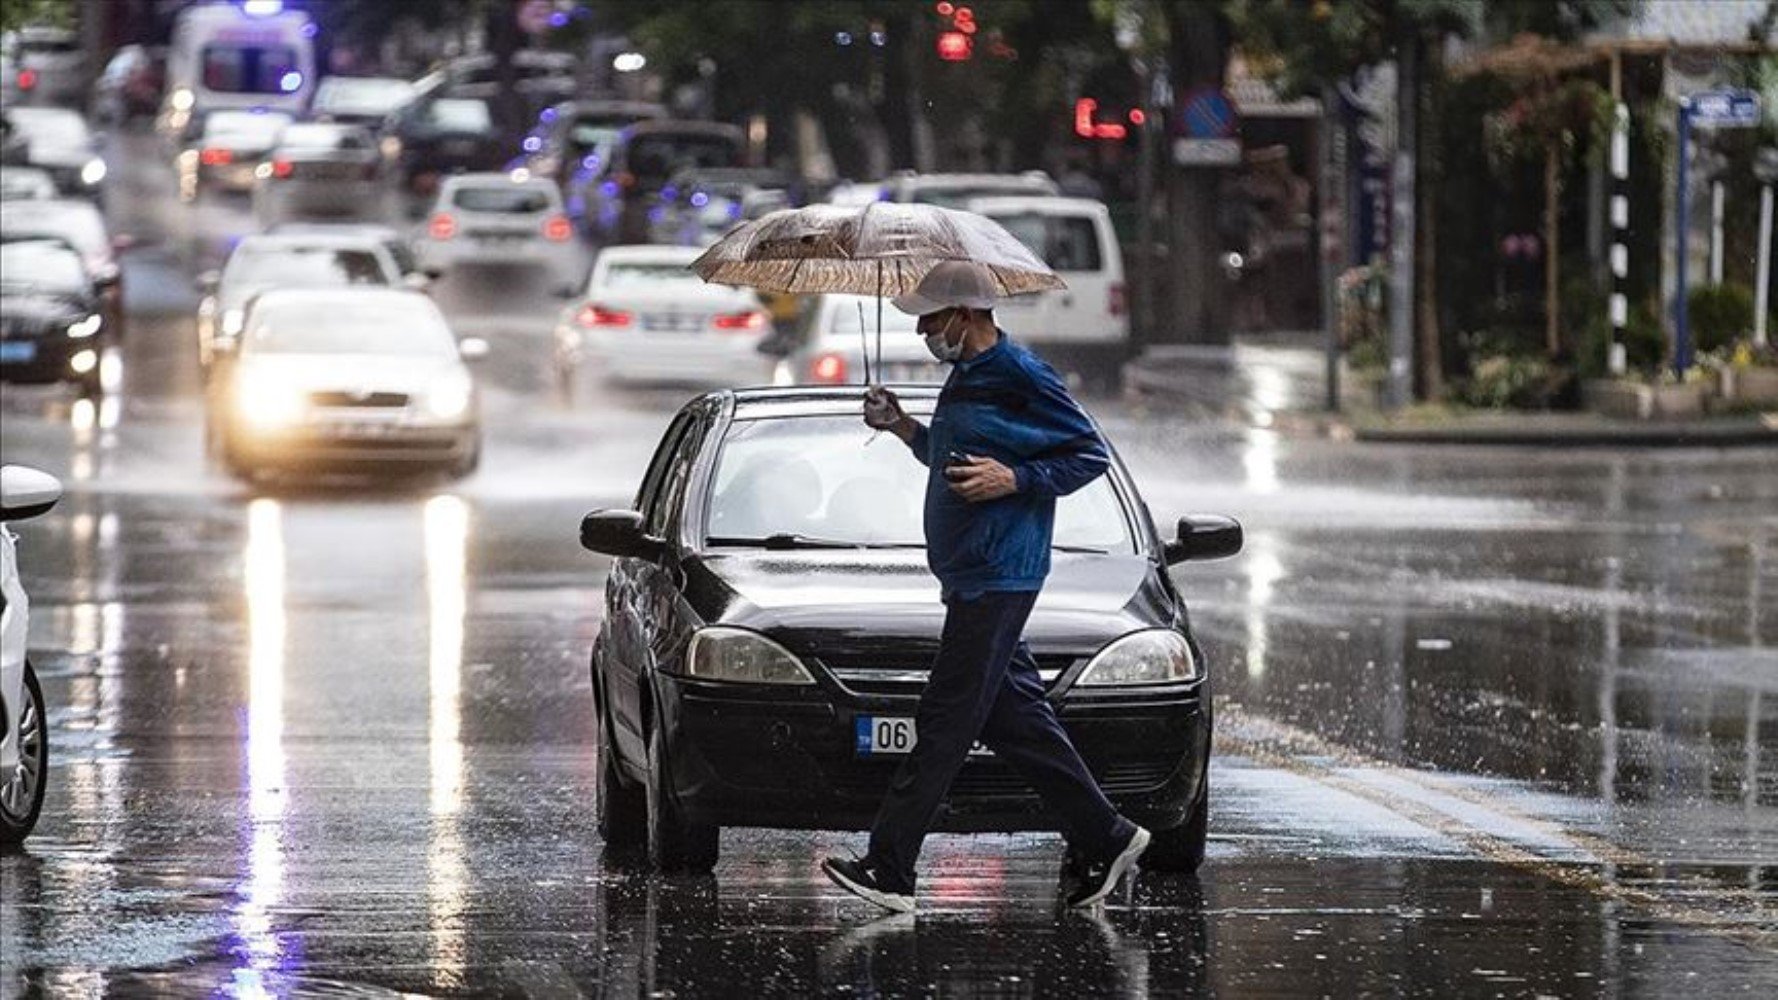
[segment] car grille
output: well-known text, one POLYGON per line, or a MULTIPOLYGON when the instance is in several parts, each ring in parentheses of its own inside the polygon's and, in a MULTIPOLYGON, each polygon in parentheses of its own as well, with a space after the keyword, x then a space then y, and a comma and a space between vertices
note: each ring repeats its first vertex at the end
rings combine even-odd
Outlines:
MULTIPOLYGON (((956 797, 1016 797, 1036 794, 1031 785, 1009 765, 997 761, 976 759, 967 762, 951 785, 950 794, 956 797)), ((1113 795, 1142 793, 1157 788, 1170 777, 1179 760, 1124 761, 1107 764, 1087 763, 1103 791, 1113 795)), ((861 761, 833 769, 827 776, 835 791, 847 795, 870 796, 884 793, 900 761, 892 758, 884 761, 861 761)))
POLYGON ((360 393, 341 391, 323 391, 311 394, 311 404, 318 408, 403 408, 407 406, 410 398, 408 394, 392 392, 376 392, 360 393))
POLYGON ((66 327, 72 320, 68 318, 44 318, 17 316, 0 316, 0 338, 11 339, 36 339, 58 332, 66 327))
MULTIPOLYGON (((815 661, 837 677, 847 688, 862 694, 917 696, 924 690, 931 660, 895 657, 844 655, 828 655, 815 661)), ((1053 685, 1056 680, 1076 664, 1080 658, 1069 654, 1043 654, 1035 656, 1040 675, 1046 686, 1053 685)))

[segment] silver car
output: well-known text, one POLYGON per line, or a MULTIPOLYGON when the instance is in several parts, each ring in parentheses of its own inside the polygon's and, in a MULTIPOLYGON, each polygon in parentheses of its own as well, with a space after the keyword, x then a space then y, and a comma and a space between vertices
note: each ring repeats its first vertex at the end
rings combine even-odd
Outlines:
POLYGON ((369 131, 359 126, 324 123, 295 123, 284 128, 267 158, 256 166, 253 193, 254 211, 262 226, 269 226, 280 218, 319 214, 354 216, 379 214, 384 189, 381 156, 369 131))
POLYGON ((236 246, 221 272, 206 272, 198 278, 199 290, 205 293, 198 310, 198 350, 201 366, 208 372, 219 354, 229 353, 245 325, 246 304, 257 294, 280 288, 337 288, 347 286, 395 287, 403 282, 400 270, 386 248, 374 240, 356 235, 250 235, 236 246))

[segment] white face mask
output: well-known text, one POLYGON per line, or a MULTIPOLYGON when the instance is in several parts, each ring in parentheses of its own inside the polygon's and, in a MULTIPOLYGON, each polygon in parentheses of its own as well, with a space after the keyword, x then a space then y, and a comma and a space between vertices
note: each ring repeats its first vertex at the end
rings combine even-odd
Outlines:
POLYGON ((941 363, 954 363, 960 359, 963 347, 962 338, 956 344, 948 343, 947 336, 957 315, 954 311, 950 320, 940 332, 924 335, 925 346, 934 358, 941 363))

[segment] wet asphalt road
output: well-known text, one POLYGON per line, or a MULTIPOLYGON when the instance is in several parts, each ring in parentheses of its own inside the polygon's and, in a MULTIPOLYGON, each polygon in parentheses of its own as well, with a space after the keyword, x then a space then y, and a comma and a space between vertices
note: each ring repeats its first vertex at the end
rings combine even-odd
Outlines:
MULTIPOLYGON (((1187 510, 1234 513, 1249 529, 1241 558, 1177 570, 1212 667, 1219 711, 1209 859, 1197 879, 1141 875, 1096 915, 1054 913, 1059 840, 1047 835, 932 838, 924 859, 922 916, 882 919, 832 888, 815 868, 823 854, 862 846, 862 835, 728 830, 713 878, 661 878, 603 850, 593 829, 594 746, 587 664, 607 564, 573 542, 581 512, 627 502, 656 436, 685 393, 596 390, 566 403, 546 377, 549 290, 512 274, 448 279, 437 294, 463 332, 486 336, 487 460, 466 482, 243 488, 204 463, 189 280, 252 223, 244 202, 178 206, 164 162, 139 137, 115 148, 114 226, 144 239, 125 259, 132 328, 118 365, 121 393, 95 408, 49 390, 4 386, 0 409, 3 458, 63 475, 70 493, 51 516, 19 526, 21 562, 34 605, 30 645, 51 706, 52 784, 40 828, 23 853, 0 857, 0 995, 91 996, 482 994, 525 996, 1578 996, 1775 995, 1778 975, 1778 459, 1771 450, 1581 452, 1412 448, 1335 443, 1107 400, 1093 403, 1162 523, 1187 510)), ((1255 403, 1207 398, 1203 413, 1255 403)))

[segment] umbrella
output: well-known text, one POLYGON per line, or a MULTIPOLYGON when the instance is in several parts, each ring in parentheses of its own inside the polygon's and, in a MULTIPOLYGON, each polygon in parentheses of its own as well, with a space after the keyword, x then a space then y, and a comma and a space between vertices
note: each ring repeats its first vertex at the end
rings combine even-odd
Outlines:
POLYGON ((790 294, 841 293, 878 296, 878 361, 881 353, 881 298, 912 292, 930 268, 943 261, 969 261, 988 270, 1001 296, 1011 296, 1067 287, 1043 261, 996 222, 978 214, 931 205, 877 202, 854 208, 826 204, 778 211, 737 227, 689 266, 706 281, 790 294))

